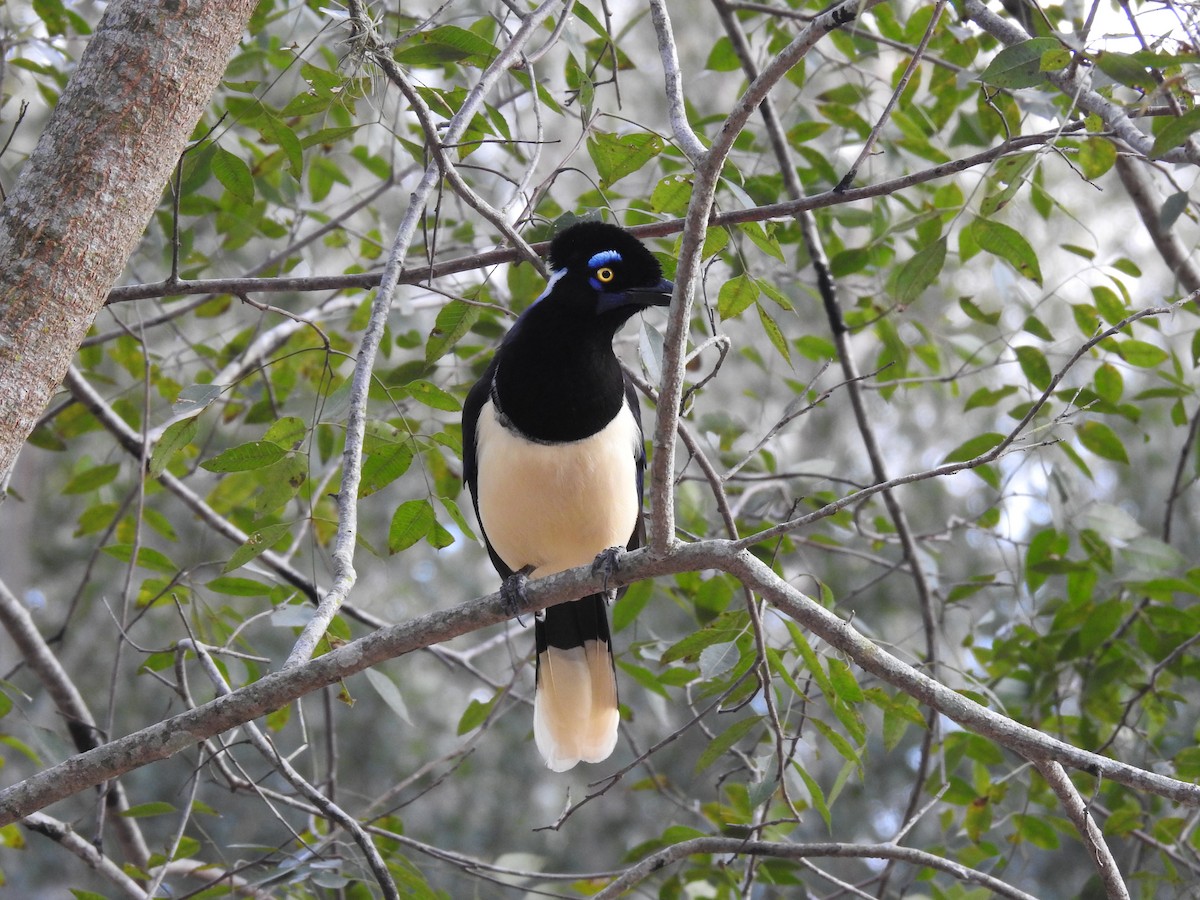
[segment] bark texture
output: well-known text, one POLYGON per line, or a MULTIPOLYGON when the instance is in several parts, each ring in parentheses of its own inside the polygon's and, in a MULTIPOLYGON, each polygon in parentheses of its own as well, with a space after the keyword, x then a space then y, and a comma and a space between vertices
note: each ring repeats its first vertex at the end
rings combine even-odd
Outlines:
POLYGON ((143 232, 175 164, 221 76, 255 4, 255 0, 230 0, 220 3, 191 0, 115 0, 109 6, 36 147, 0 213, 0 486, 5 483, 17 454, 63 378, 70 361, 143 232))

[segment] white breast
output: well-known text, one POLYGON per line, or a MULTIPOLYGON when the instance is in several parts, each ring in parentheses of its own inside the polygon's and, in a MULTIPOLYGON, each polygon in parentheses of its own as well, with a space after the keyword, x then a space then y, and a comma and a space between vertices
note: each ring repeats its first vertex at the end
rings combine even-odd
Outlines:
POLYGON ((597 554, 608 547, 626 545, 636 526, 638 511, 635 462, 640 450, 641 435, 630 409, 623 404, 618 415, 601 431, 583 440, 560 444, 543 444, 530 441, 500 424, 491 399, 482 406, 477 429, 477 500, 482 525, 496 553, 514 572, 531 564, 537 577, 592 562, 597 554))

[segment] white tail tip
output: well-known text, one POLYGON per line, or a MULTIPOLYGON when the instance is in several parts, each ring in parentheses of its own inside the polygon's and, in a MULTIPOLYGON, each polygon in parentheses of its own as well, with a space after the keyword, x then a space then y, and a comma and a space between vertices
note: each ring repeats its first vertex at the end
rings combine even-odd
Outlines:
POLYGON ((537 746, 548 767, 555 772, 568 771, 581 761, 591 763, 599 762, 610 756, 617 742, 619 718, 615 676, 607 642, 592 640, 579 647, 567 649, 550 646, 539 655, 534 715, 534 733, 537 746))

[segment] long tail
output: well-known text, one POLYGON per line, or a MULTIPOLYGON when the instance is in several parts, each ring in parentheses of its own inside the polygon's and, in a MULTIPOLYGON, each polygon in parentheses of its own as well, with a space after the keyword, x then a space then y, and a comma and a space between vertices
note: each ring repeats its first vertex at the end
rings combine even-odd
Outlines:
POLYGON ((548 608, 544 617, 535 621, 537 664, 534 727, 536 744, 548 767, 554 771, 566 771, 581 761, 592 763, 601 761, 611 754, 616 744, 619 719, 617 691, 605 596, 592 595, 573 602, 548 608))

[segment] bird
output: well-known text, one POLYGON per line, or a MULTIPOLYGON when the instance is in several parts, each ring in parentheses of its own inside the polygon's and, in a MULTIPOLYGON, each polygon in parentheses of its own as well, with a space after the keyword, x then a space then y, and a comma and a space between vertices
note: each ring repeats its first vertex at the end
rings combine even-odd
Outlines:
MULTIPOLYGON (((618 551, 636 549, 643 543, 643 480, 646 460, 638 397, 612 348, 615 335, 628 319, 649 307, 669 305, 674 284, 663 276, 659 261, 635 236, 617 225, 586 220, 562 230, 552 239, 548 255, 551 275, 542 294, 522 312, 501 341, 489 365, 467 394, 462 413, 463 470, 490 559, 503 580, 501 595, 511 603, 522 596, 528 580, 590 563, 611 574, 618 551)), ((547 766, 557 773, 606 759, 615 747, 620 716, 605 592, 551 607, 535 615, 535 658, 534 741, 547 766)))

